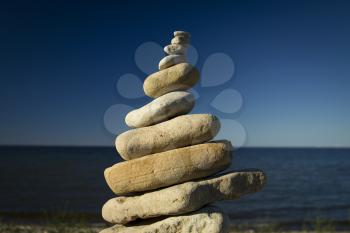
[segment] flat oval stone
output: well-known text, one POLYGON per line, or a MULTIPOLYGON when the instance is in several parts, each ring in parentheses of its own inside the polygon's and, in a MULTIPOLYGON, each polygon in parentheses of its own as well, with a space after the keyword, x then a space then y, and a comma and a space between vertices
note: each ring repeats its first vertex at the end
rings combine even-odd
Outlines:
POLYGON ((104 175, 107 183, 113 192, 120 195, 129 193, 146 191, 181 183, 194 179, 205 177, 214 174, 227 168, 230 164, 232 147, 229 141, 221 141, 207 143, 166 151, 167 152, 158 153, 132 160, 118 163, 104 171, 104 175))
POLYGON ((185 31, 176 31, 172 34, 176 37, 177 36, 181 36, 185 37, 190 38, 190 33, 185 31))
POLYGON ((126 226, 120 225, 116 225, 101 231, 100 233, 228 233, 230 226, 230 219, 222 210, 215 206, 208 206, 200 210, 186 215, 169 217, 164 219, 156 219, 151 222, 149 221, 145 221, 135 224, 130 224, 126 226))
POLYGON ((170 119, 177 116, 186 114, 190 112, 193 108, 195 104, 195 100, 194 96, 190 93, 181 91, 171 92, 164 95, 155 99, 151 102, 144 106, 138 109, 132 111, 127 114, 125 120, 126 123, 129 127, 136 128, 148 126, 162 122, 170 119))
POLYGON ((161 123, 151 126, 129 130, 119 135, 116 139, 115 144, 117 150, 123 159, 129 160, 156 153, 205 142, 214 138, 220 129, 220 123, 218 118, 210 114, 194 114, 190 115, 183 115, 161 123))
POLYGON ((164 47, 164 52, 170 55, 171 54, 177 54, 186 55, 187 51, 187 49, 188 47, 184 45, 176 44, 171 44, 164 47))
POLYGON ((171 44, 175 44, 188 45, 189 43, 189 39, 188 37, 180 36, 176 36, 171 40, 171 44))
POLYGON ((174 55, 169 55, 163 58, 159 63, 159 70, 162 70, 175 65, 178 64, 187 62, 187 60, 185 56, 184 55, 172 54, 174 55))
POLYGON ((248 170, 250 171, 234 172, 230 173, 213 178, 203 180, 187 182, 166 188, 147 193, 137 196, 113 198, 106 202, 102 209, 102 215, 105 220, 112 223, 125 224, 134 220, 151 218, 159 216, 174 215, 178 215, 183 214, 197 210, 208 204, 223 200, 230 200, 237 199, 248 194, 260 191, 266 183, 266 176, 261 170, 248 170))
POLYGON ((186 63, 181 63, 176 65, 152 74, 148 76, 144 82, 143 88, 146 95, 150 97, 155 98, 170 92, 175 91, 183 91, 189 89, 196 84, 199 79, 199 71, 195 67, 190 64, 186 63))

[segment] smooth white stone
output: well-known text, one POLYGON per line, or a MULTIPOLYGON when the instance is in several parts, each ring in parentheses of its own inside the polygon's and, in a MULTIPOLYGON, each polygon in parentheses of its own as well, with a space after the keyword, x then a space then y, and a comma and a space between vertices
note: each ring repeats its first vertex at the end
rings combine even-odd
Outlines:
POLYGON ((182 91, 174 91, 161 96, 155 99, 151 102, 144 106, 138 109, 132 111, 127 114, 125 120, 126 123, 129 127, 136 128, 148 126, 159 123, 177 116, 189 113, 194 106, 195 102, 194 96, 190 93, 182 91))
POLYGON ((162 70, 170 67, 181 63, 185 63, 187 60, 185 56, 184 55, 180 55, 174 54, 173 55, 169 55, 163 58, 159 63, 159 70, 162 70))

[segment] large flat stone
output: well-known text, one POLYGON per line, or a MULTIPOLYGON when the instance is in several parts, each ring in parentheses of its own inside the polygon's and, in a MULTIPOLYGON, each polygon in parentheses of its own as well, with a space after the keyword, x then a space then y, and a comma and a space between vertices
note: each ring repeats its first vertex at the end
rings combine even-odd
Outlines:
POLYGON ((134 110, 127 114, 125 120, 126 124, 130 127, 136 128, 143 127, 159 123, 177 116, 189 113, 195 105, 195 100, 194 96, 190 93, 182 91, 178 91, 176 92, 171 92, 160 97, 159 97, 148 104, 138 109, 134 110))
POLYGON ((152 74, 148 76, 144 82, 143 88, 146 95, 150 97, 155 98, 170 92, 175 91, 187 90, 196 84, 199 79, 199 71, 195 67, 190 64, 186 63, 181 63, 176 65, 175 65, 168 68, 152 74))
POLYGON ((105 220, 112 223, 124 224, 139 218, 144 219, 160 216, 169 215, 177 215, 195 211, 203 206, 216 201, 241 198, 241 196, 259 191, 264 185, 266 181, 266 176, 262 171, 256 170, 250 171, 234 172, 215 178, 198 181, 188 182, 163 189, 147 193, 139 196, 125 197, 118 197, 110 200, 102 207, 102 215, 105 220))
POLYGON ((194 179, 205 177, 216 173, 225 169, 230 165, 231 160, 232 144, 228 141, 221 141, 219 142, 213 142, 186 147, 155 154, 132 160, 118 163, 111 167, 106 169, 104 173, 107 182, 112 191, 118 194, 122 194, 152 190, 188 181, 194 179))
POLYGON ((101 231, 100 233, 228 233, 230 226, 230 219, 223 211, 216 207, 208 206, 196 212, 187 215, 179 216, 169 217, 165 219, 154 222, 149 223, 144 221, 135 225, 130 225, 126 226, 120 225, 116 225, 110 228, 101 231))
POLYGON ((194 114, 190 115, 183 115, 161 123, 151 126, 129 130, 121 134, 117 137, 115 142, 116 148, 119 153, 125 160, 129 160, 152 154, 187 146, 206 142, 214 138, 220 129, 220 123, 217 117, 210 114, 194 114))

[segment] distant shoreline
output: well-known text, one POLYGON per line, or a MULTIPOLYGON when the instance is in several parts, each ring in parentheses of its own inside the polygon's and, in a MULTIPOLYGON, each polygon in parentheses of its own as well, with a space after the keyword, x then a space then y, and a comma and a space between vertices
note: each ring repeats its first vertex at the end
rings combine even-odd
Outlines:
MULTIPOLYGON (((7 224, 13 226, 50 226, 59 224, 63 224, 69 226, 75 226, 76 224, 80 224, 94 227, 99 226, 107 227, 111 225, 103 220, 100 214, 94 213, 72 213, 62 212, 52 213, 46 212, 26 213, 4 212, 0 212, 0 224, 7 224)), ((235 231, 239 232, 262 227, 271 228, 277 228, 281 231, 302 231, 305 226, 313 228, 317 225, 317 227, 331 227, 338 231, 350 231, 350 221, 333 221, 322 219, 318 222, 318 220, 308 221, 291 221, 277 222, 267 219, 264 221, 251 221, 247 220, 238 224, 231 217, 232 223, 232 227, 235 231)))
MULTIPOLYGON (((113 225, 105 224, 81 224, 71 225, 62 223, 60 224, 8 224, 0 223, 0 233, 16 233, 20 232, 27 233, 44 233, 51 232, 74 233, 78 232, 83 233, 98 233, 103 229, 111 227, 113 225)), ((292 229, 282 228, 275 225, 258 225, 260 226, 239 227, 241 228, 234 227, 236 226, 231 227, 229 233, 281 233, 285 232, 292 233, 336 233, 334 232, 350 233, 350 229, 334 228, 321 228, 299 229, 292 229)))
POLYGON ((26 213, 10 212, 0 212, 0 218, 1 222, 8 223, 31 224, 42 224, 60 221, 65 222, 69 222, 82 221, 93 224, 105 223, 101 215, 96 213, 82 213, 60 212, 30 212, 26 213))

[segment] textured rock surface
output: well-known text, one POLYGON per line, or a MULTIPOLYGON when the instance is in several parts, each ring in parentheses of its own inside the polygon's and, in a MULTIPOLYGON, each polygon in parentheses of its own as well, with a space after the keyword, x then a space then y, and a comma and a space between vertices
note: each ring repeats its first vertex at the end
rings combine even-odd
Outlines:
POLYGON ((181 148, 155 154, 132 160, 118 163, 111 167, 106 169, 104 173, 107 182, 112 191, 117 194, 121 194, 151 190, 176 184, 188 181, 193 179, 202 178, 216 173, 227 168, 230 164, 231 160, 232 144, 228 141, 219 141, 181 148))
POLYGON ((257 192, 263 187, 266 181, 266 177, 262 171, 257 170, 234 172, 215 178, 192 182, 188 182, 148 193, 139 196, 129 197, 119 197, 111 199, 103 206, 102 215, 105 220, 112 223, 124 224, 139 218, 145 219, 165 215, 176 215, 191 212, 197 210, 207 204, 217 201, 228 199, 236 199, 246 194, 257 192))
POLYGON ((168 54, 180 54, 185 55, 187 52, 187 46, 177 44, 171 45, 173 44, 169 45, 168 45, 164 47, 164 52, 168 54))
POLYGON ((171 92, 160 97, 159 97, 148 104, 138 109, 132 111, 126 115, 125 121, 128 126, 134 128, 143 127, 159 123, 177 116, 189 113, 195 105, 195 101, 194 97, 191 93, 180 91, 175 92, 171 92))
POLYGON ((216 136, 220 128, 220 123, 217 117, 210 114, 193 114, 191 115, 183 115, 161 123, 151 126, 129 130, 119 135, 116 139, 115 145, 117 150, 122 157, 126 160, 138 158, 147 155, 160 152, 205 142, 210 140, 216 136))
POLYGON ((197 69, 193 66, 187 63, 181 63, 176 65, 152 74, 148 76, 144 82, 143 88, 146 95, 150 97, 155 98, 170 92, 175 91, 187 90, 196 84, 199 79, 199 73, 197 69))
POLYGON ((171 40, 171 44, 175 44, 188 45, 189 43, 189 38, 185 36, 181 36, 179 35, 180 36, 176 36, 171 40))
POLYGON ((116 225, 110 228, 104 230, 99 233, 228 233, 230 225, 229 217, 218 208, 213 206, 209 206, 199 211, 187 215, 170 217, 150 224, 145 223, 141 224, 128 226, 116 225))
POLYGON ((177 64, 184 63, 187 61, 186 57, 184 55, 180 55, 174 54, 173 55, 169 55, 163 58, 159 63, 159 70, 162 70, 175 65, 177 64))

